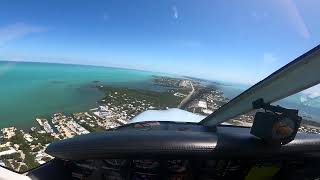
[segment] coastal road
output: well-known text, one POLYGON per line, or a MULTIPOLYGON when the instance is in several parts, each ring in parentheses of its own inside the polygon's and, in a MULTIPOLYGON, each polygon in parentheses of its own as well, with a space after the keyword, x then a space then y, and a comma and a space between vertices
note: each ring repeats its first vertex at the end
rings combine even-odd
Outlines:
POLYGON ((191 81, 190 80, 190 84, 192 89, 188 95, 184 98, 178 106, 179 109, 184 109, 185 105, 190 101, 195 91, 194 87, 191 81))

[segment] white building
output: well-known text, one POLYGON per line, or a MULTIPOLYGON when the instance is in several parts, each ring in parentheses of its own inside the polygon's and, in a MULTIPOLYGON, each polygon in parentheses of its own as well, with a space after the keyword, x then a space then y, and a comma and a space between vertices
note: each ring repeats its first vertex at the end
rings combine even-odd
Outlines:
POLYGON ((46 132, 50 134, 53 133, 54 133, 54 132, 52 128, 46 119, 42 119, 38 118, 36 120, 39 124, 39 125, 43 127, 46 132))
POLYGON ((207 103, 205 101, 201 101, 201 99, 198 103, 198 107, 202 108, 207 109, 207 103))
POLYGON ((43 121, 43 127, 46 132, 51 134, 52 133, 54 132, 52 128, 48 122, 49 121, 45 121, 44 123, 43 121))
POLYGON ((213 113, 213 111, 208 109, 202 109, 202 112, 206 114, 208 114, 208 115, 213 113))
POLYGON ((179 84, 180 87, 187 87, 192 83, 188 80, 181 80, 179 84))
POLYGON ((29 142, 32 142, 33 140, 33 138, 30 134, 26 133, 24 135, 24 139, 29 142))
POLYGON ((5 139, 9 139, 14 136, 15 136, 15 134, 16 128, 14 127, 7 127, 9 128, 5 128, 1 129, 2 132, 5 139))
POLYGON ((12 154, 17 152, 14 148, 10 147, 9 146, 9 150, 2 151, 0 152, 0 156, 12 154))

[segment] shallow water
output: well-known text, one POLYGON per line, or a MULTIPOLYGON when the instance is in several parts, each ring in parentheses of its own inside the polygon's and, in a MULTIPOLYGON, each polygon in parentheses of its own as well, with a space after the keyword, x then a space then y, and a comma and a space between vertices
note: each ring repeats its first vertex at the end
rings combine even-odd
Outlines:
POLYGON ((158 87, 152 87, 151 79, 153 75, 160 75, 155 73, 149 72, 125 69, 100 67, 76 65, 37 63, 32 63, 0 62, 0 128, 14 125, 21 128, 30 127, 35 124, 35 117, 50 117, 53 113, 58 112, 72 113, 82 111, 86 111, 96 106, 96 101, 103 97, 103 93, 97 90, 96 85, 122 86, 135 88, 154 89, 158 87))

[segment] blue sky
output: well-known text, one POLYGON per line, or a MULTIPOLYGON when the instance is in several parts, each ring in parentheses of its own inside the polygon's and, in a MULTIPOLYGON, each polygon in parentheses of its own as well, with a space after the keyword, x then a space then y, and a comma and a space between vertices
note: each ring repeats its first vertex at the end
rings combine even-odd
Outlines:
POLYGON ((122 67, 140 69, 186 75, 215 80, 228 81, 251 84, 256 82, 318 44, 320 39, 320 12, 318 8, 320 4, 317 0, 300 1, 290 0, 253 1, 197 0, 106 0, 102 1, 76 0, 60 0, 50 1, 38 0, 19 1, 10 0, 1 2, 0 11, 0 60, 27 61, 69 63, 122 67))

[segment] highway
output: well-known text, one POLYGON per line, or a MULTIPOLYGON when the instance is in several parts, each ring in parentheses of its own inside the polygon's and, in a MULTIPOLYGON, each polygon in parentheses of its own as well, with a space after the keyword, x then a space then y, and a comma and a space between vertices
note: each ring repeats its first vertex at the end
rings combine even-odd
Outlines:
POLYGON ((195 91, 195 89, 191 81, 190 80, 190 84, 192 89, 188 95, 184 98, 178 106, 179 109, 183 109, 181 108, 184 107, 188 102, 191 98, 195 91))

